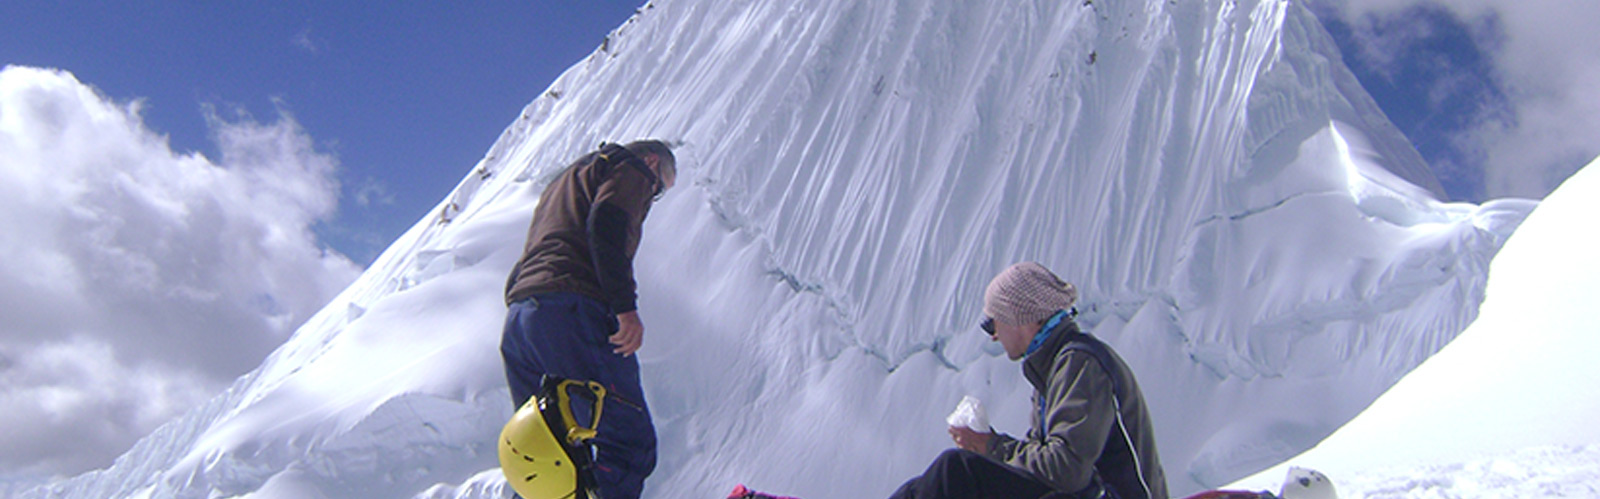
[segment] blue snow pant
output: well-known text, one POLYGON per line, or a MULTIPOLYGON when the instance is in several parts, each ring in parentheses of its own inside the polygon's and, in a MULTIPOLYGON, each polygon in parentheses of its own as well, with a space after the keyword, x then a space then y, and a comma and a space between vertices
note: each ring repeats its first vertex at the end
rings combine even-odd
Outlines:
POLYGON ((597 437, 592 440, 596 451, 594 472, 603 498, 639 498, 645 478, 654 470, 656 462, 656 435, 642 389, 637 358, 614 353, 608 337, 618 329, 618 323, 608 306, 592 298, 572 293, 547 293, 516 302, 509 306, 501 344, 501 350, 514 408, 519 408, 539 391, 541 375, 549 374, 570 379, 599 381, 607 391, 597 437))
POLYGON ((1065 498, 1073 496, 1057 492, 1052 486, 1027 471, 992 459, 974 452, 958 449, 950 449, 940 454, 923 474, 906 482, 892 495, 890 499, 981 498, 1009 499, 1038 498, 1065 498))

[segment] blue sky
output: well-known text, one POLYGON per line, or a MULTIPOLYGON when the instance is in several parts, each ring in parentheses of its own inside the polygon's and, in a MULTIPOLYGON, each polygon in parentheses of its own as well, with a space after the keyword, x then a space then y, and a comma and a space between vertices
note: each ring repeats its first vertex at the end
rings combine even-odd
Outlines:
POLYGON ((1453 200, 1481 202, 1485 197, 1481 167, 1483 153, 1451 143, 1451 137, 1468 130, 1480 119, 1491 119, 1509 110, 1506 95, 1493 74, 1492 62, 1474 38, 1470 27, 1440 6, 1418 8, 1403 17, 1367 20, 1367 26, 1355 26, 1335 15, 1324 15, 1324 25, 1335 38, 1346 57, 1346 63, 1394 124, 1403 131, 1431 166, 1453 200), (1402 42, 1405 49, 1394 51, 1392 60, 1376 61, 1368 52, 1360 32, 1363 28, 1376 37, 1393 36, 1397 33, 1418 33, 1402 42))
POLYGON ((259 121, 274 121, 280 108, 294 117, 321 150, 338 158, 342 205, 335 217, 318 226, 318 233, 335 248, 364 265, 441 200, 475 164, 522 109, 560 73, 593 51, 610 31, 630 17, 641 1, 585 1, 487 2, 8 2, 0 10, 0 63, 65 69, 115 101, 142 99, 144 124, 153 131, 169 136, 172 149, 218 156, 201 105, 213 105, 221 116, 231 118, 242 108, 259 121))
POLYGON ((1477 202, 1504 197, 1541 198, 1600 153, 1600 50, 1600 32, 1592 28, 1600 15, 1600 3, 1553 0, 1308 0, 1339 44, 1347 64, 1394 123, 1405 132, 1441 180, 1452 200, 1477 202))

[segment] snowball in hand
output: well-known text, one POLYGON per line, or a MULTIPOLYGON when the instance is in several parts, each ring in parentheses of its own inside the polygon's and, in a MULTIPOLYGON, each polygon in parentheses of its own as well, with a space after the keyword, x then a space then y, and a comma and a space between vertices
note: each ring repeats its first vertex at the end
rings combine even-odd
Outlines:
POLYGON ((952 427, 959 427, 963 426, 978 432, 987 433, 991 431, 985 411, 980 401, 973 396, 965 396, 958 404, 956 408, 947 418, 947 423, 952 427))

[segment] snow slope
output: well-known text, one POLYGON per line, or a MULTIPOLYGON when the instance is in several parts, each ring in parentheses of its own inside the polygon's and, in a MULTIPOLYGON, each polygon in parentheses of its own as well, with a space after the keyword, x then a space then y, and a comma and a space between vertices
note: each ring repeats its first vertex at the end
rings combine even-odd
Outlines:
POLYGON ((1600 168, 1598 160, 1574 175, 1546 198, 1507 242, 1490 267, 1487 294, 1478 318, 1458 338, 1403 378, 1373 404, 1316 447, 1280 465, 1240 482, 1243 487, 1263 488, 1281 478, 1287 465, 1315 468, 1331 476, 1344 497, 1406 494, 1459 497, 1600 496, 1600 427, 1593 423, 1600 412, 1600 321, 1593 309, 1600 301, 1600 237, 1592 228, 1591 217, 1600 210, 1600 168))
POLYGON ((1135 370, 1155 412, 1162 455, 1175 494, 1227 483, 1309 448, 1461 331, 1476 316, 1490 259, 1533 203, 1444 204, 1432 198, 1439 184, 1339 62, 1335 46, 1303 5, 1283 1, 1190 2, 1124 0, 1015 2, 794 0, 782 2, 652 2, 532 103, 434 213, 407 232, 353 285, 227 392, 141 441, 111 468, 37 488, 35 496, 480 497, 503 493, 491 444, 509 408, 497 351, 503 281, 517 255, 541 186, 568 161, 603 141, 657 136, 679 142, 680 186, 652 209, 636 268, 647 337, 640 355, 661 443, 660 465, 645 489, 651 497, 714 497, 738 482, 808 498, 884 496, 948 445, 942 417, 966 394, 983 399, 997 428, 1016 434, 1025 430, 1029 390, 1018 368, 976 332, 982 288, 994 273, 1017 260, 1037 260, 1080 285, 1084 324, 1117 347, 1135 370))

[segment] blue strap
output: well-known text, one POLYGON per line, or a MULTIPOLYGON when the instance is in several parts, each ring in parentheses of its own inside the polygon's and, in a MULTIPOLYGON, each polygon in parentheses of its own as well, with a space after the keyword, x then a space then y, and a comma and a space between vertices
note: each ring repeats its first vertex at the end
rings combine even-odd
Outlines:
POLYGON ((1045 325, 1040 328, 1035 335, 1025 351, 1023 357, 1027 357, 1037 351, 1043 344, 1050 334, 1067 316, 1068 312, 1063 309, 1054 314, 1045 325))
MULTIPOLYGON (((1040 348, 1051 333, 1068 315, 1067 310, 1061 310, 1052 316, 1041 328, 1035 335, 1025 352, 1024 358, 1036 352, 1040 348)), ((1041 428, 1044 427, 1046 420, 1046 400, 1044 394, 1036 391, 1038 413, 1041 428)))

